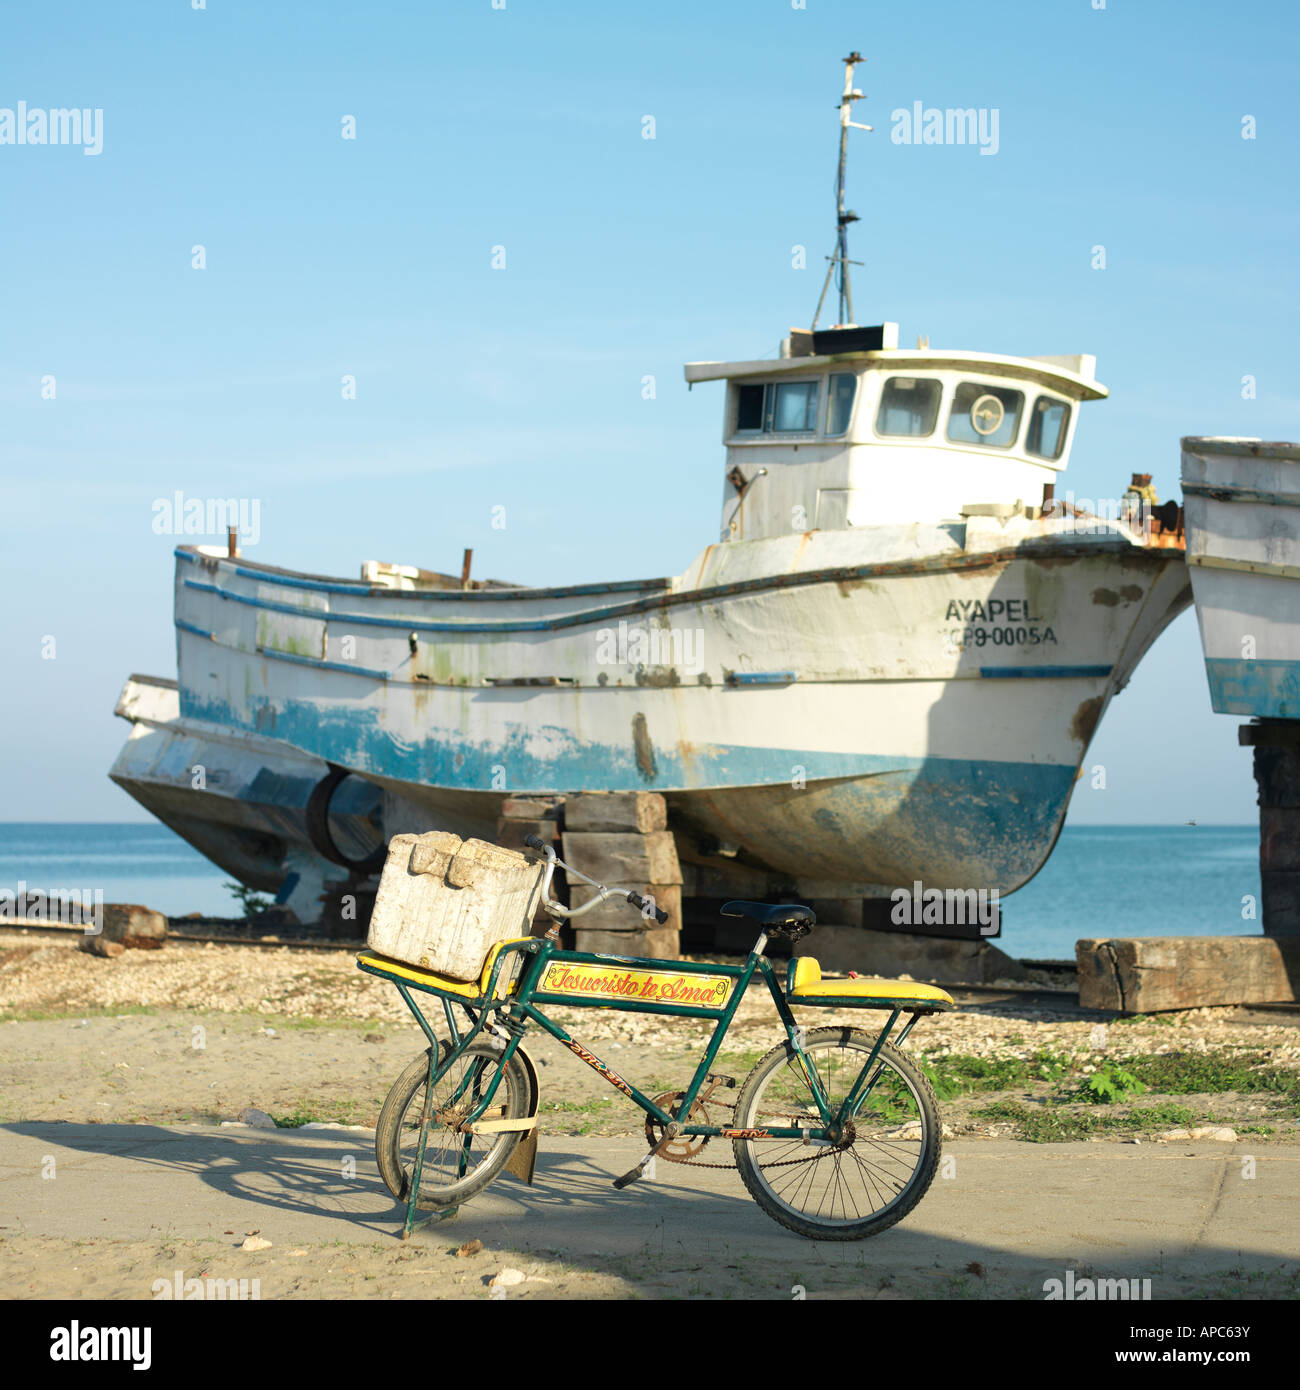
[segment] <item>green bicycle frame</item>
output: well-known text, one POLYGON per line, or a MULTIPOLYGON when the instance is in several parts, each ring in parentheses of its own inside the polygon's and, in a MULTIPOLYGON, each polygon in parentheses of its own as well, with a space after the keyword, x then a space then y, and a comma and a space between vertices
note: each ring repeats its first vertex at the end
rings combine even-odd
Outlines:
MULTIPOLYGON (((469 1001, 415 981, 404 980, 360 960, 359 969, 393 982, 431 1044, 429 1096, 435 1083, 485 1030, 504 1044, 492 1078, 462 1122, 467 1133, 491 1106, 505 1070, 516 1052, 529 1023, 536 1023, 662 1126, 677 1124, 679 1136, 732 1138, 783 1138, 837 1141, 847 1123, 858 1115, 880 1073, 870 1073, 904 1009, 895 1004, 849 1094, 834 1111, 814 1062, 802 1045, 803 1029, 796 1023, 771 962, 756 947, 741 966, 561 951, 548 937, 508 943, 497 954, 483 995, 469 1001), (793 1054, 809 1084, 818 1109, 819 1124, 742 1129, 681 1123, 696 1101, 756 971, 764 977, 793 1054), (539 1006, 546 1004, 714 1020, 716 1026, 675 1116, 667 1113, 547 1016, 539 1006), (669 968, 699 976, 717 976, 735 981, 724 1006, 718 1008, 627 998, 590 998, 540 989, 547 967, 558 963, 662 971, 669 968), (412 989, 441 997, 453 1046, 443 1058, 438 1040, 411 993, 412 989), (496 998, 502 972, 516 955, 524 956, 516 993, 496 998), (459 1003, 471 1019, 471 1029, 462 1035, 454 1016, 453 1003, 459 1003)), ((460 1103, 470 1085, 478 1086, 483 1069, 470 1069, 452 1094, 452 1103, 460 1103)), ((900 1044, 926 1009, 917 1009, 895 1040, 900 1044)))

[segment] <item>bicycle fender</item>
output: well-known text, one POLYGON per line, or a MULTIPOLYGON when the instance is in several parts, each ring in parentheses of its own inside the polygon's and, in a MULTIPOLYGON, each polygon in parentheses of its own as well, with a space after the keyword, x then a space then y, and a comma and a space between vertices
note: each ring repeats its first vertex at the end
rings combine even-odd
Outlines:
MULTIPOLYGON (((519 1178, 529 1186, 533 1183, 538 1141, 538 1126, 535 1124, 525 1132, 523 1139, 515 1148, 503 1170, 519 1178)), ((522 1043, 516 1049, 516 1055, 522 1062, 528 1077, 529 1089, 528 1117, 537 1117, 540 1101, 540 1085, 536 1065, 522 1043)))

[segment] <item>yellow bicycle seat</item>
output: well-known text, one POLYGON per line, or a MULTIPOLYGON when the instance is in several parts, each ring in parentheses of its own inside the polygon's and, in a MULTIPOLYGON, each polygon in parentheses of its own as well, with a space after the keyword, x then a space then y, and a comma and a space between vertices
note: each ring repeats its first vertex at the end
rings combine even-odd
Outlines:
POLYGON ((819 962, 811 957, 800 957, 792 960, 787 977, 787 998, 791 1003, 814 1005, 822 1004, 874 1008, 895 1008, 939 1011, 954 1008, 952 997, 936 986, 884 978, 824 979, 819 962))
MULTIPOLYGON (((395 961, 369 952, 359 954, 357 963, 388 976, 406 980, 424 987, 472 1001, 485 996, 494 963, 504 947, 530 938, 523 937, 495 943, 488 952, 479 980, 475 982, 459 981, 407 963, 395 961)), ((495 997, 500 998, 515 991, 517 981, 507 978, 512 971, 504 967, 497 981, 495 997)))

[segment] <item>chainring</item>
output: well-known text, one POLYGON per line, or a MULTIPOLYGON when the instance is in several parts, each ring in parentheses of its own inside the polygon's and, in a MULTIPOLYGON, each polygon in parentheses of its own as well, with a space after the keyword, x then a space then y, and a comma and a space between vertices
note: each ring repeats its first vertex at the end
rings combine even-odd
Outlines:
MULTIPOLYGON (((669 1142, 657 1151, 665 1160, 684 1163, 694 1160, 708 1144, 711 1136, 682 1136, 669 1142)), ((708 1099, 713 1087, 708 1094, 697 1098, 684 1123, 723 1126, 716 1116, 718 1111, 733 1109, 724 1102, 708 1099)), ((675 1114, 685 1098, 685 1091, 663 1093, 653 1098, 653 1103, 662 1110, 675 1114)), ((652 1147, 658 1145, 664 1138, 664 1126, 652 1117, 647 1117, 645 1128, 646 1138, 652 1147)))

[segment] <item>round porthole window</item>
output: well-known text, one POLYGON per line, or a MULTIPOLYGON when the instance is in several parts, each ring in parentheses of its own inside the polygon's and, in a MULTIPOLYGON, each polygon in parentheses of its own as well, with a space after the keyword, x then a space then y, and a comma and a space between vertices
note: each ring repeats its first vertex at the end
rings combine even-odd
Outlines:
POLYGON ((980 436, 985 437, 994 434, 1003 422, 1005 411, 1001 400, 995 396, 987 393, 978 397, 971 405, 969 415, 972 427, 980 436))

